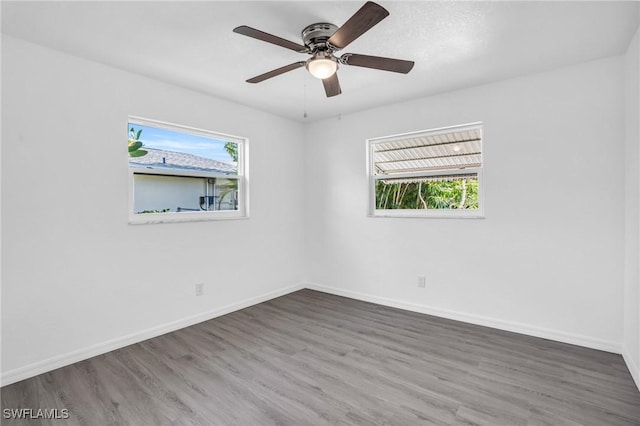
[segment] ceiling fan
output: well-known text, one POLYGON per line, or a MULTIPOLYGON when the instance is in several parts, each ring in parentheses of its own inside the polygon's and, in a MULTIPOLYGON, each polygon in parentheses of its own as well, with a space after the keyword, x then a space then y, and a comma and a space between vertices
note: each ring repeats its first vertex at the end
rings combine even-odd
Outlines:
POLYGON ((315 77, 322 80, 327 97, 335 96, 342 93, 336 72, 339 64, 356 66, 407 74, 413 67, 415 62, 404 60, 358 54, 346 53, 338 57, 335 53, 344 48, 390 14, 387 10, 374 2, 368 1, 340 28, 330 23, 317 23, 309 25, 303 29, 301 33, 303 44, 299 44, 264 32, 247 26, 240 26, 232 30, 236 33, 277 45, 297 52, 312 55, 308 60, 293 63, 246 80, 250 83, 257 83, 304 66, 315 77))

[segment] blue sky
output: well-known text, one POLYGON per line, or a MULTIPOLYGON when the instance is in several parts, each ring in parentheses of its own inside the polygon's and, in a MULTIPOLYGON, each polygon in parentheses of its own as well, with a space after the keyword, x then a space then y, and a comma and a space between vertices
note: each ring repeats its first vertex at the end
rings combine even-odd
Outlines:
POLYGON ((207 158, 226 162, 233 163, 233 159, 229 155, 224 148, 225 141, 184 133, 129 123, 128 131, 133 127, 135 131, 142 130, 140 138, 145 147, 177 152, 187 153, 207 158))

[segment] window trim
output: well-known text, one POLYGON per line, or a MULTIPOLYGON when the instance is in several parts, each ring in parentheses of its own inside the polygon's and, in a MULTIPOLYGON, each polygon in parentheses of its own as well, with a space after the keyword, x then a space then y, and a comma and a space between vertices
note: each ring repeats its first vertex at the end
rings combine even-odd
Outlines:
POLYGON ((238 164, 237 174, 231 175, 220 173, 152 168, 134 167, 128 166, 128 224, 147 224, 170 223, 242 219, 249 219, 249 178, 248 174, 249 146, 248 138, 182 125, 134 116, 128 116, 128 125, 135 124, 167 130, 192 134, 209 138, 221 139, 236 143, 238 147, 238 164), (216 177, 238 181, 238 210, 194 211, 139 214, 134 213, 135 198, 134 189, 134 174, 159 175, 185 177, 216 177))
POLYGON ((484 156, 483 122, 474 122, 467 124, 443 127, 367 139, 366 144, 366 167, 368 191, 368 202, 367 217, 404 218, 441 218, 484 219, 484 211, 485 199, 483 174, 484 156), (482 150, 481 154, 482 162, 480 167, 475 166, 467 168, 437 170, 418 172, 399 173, 391 175, 374 175, 374 153, 373 148, 375 144, 389 142, 410 137, 425 136, 431 136, 472 129, 481 131, 482 150), (477 173, 478 185, 478 209, 376 209, 376 181, 387 179, 450 175, 462 173, 477 173))

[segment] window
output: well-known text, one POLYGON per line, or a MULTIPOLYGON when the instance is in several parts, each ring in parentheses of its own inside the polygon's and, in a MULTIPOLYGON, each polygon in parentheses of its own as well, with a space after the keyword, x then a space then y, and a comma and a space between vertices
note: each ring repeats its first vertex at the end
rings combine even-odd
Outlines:
POLYGON ((243 138, 135 117, 129 117, 128 128, 128 160, 130 179, 130 204, 129 223, 140 223, 175 222, 248 217, 248 197, 246 167, 248 141, 243 138))
POLYGON ((444 128, 372 139, 367 140, 369 185, 370 198, 369 213, 372 216, 423 217, 483 217, 482 170, 482 128, 480 123, 444 128))

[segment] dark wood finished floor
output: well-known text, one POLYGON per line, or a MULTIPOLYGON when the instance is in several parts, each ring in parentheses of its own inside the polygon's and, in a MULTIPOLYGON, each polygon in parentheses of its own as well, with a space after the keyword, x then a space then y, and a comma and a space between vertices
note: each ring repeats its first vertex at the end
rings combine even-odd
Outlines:
POLYGON ((2 408, 67 408, 71 417, 67 420, 28 422, 2 419, 2 424, 127 425, 265 425, 380 424, 403 425, 430 424, 457 425, 640 425, 640 395, 620 355, 618 355, 390 308, 308 290, 304 290, 1 388, 2 408))

